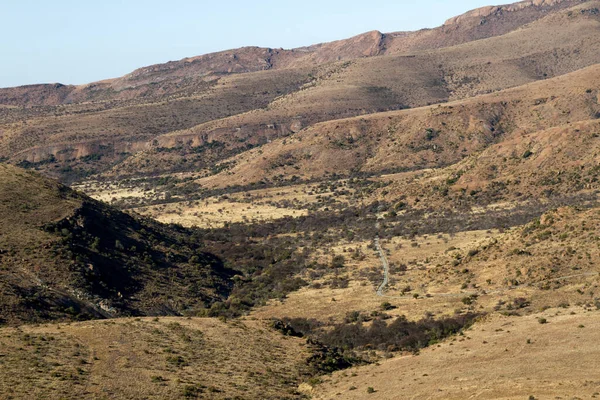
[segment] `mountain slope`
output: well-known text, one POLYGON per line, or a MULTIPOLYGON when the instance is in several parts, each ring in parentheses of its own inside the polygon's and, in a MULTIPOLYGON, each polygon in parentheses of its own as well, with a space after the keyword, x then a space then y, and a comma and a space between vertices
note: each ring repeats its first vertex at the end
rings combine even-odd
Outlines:
POLYGON ((444 343, 415 355, 409 355, 384 361, 380 364, 354 369, 352 375, 340 372, 327 379, 325 383, 316 388, 313 399, 363 399, 370 395, 382 399, 413 398, 444 399, 460 399, 471 398, 486 399, 581 398, 597 396, 598 386, 595 382, 599 377, 595 366, 600 350, 597 345, 600 317, 598 311, 588 313, 582 308, 573 308, 571 314, 560 309, 551 309, 541 314, 517 318, 498 316, 490 317, 467 332, 459 340, 444 343), (540 325, 541 318, 550 322, 540 325))
POLYGON ((192 238, 188 232, 175 230, 152 221, 126 215, 40 176, 8 165, 0 164, 0 216, 3 222, 0 227, 0 322, 35 321, 56 318, 81 318, 129 315, 177 315, 183 312, 206 307, 216 300, 222 300, 228 292, 230 271, 226 269, 218 258, 200 250, 200 244, 192 238))
MULTIPOLYGON (((546 134, 538 131, 582 121, 595 120, 600 116, 600 66, 596 65, 574 73, 496 93, 447 104, 326 122, 312 126, 288 138, 279 139, 228 160, 230 167, 225 172, 198 180, 202 185, 222 187, 235 184, 244 185, 261 180, 273 180, 280 175, 289 179, 294 175, 304 179, 317 179, 333 173, 347 176, 350 172, 375 174, 393 170, 422 169, 451 165, 471 154, 477 154, 495 143, 498 148, 512 146, 511 143, 521 143, 529 135, 539 135, 539 142, 546 134)), ((576 134, 577 141, 585 136, 576 134)), ((580 155, 570 155, 578 161, 580 155)), ((590 123, 592 132, 596 124, 590 123)), ((524 144, 519 149, 527 150, 524 144)), ((563 140, 568 141, 568 135, 563 140)))
POLYGON ((299 383, 311 373, 304 360, 310 355, 309 347, 301 339, 286 337, 277 332, 267 328, 267 324, 257 321, 224 322, 214 319, 150 318, 122 319, 107 321, 92 321, 64 324, 25 326, 18 328, 0 328, 0 397, 18 399, 36 398, 95 399, 108 397, 112 399, 173 399, 192 398, 213 399, 236 398, 253 399, 276 398, 300 398, 297 389, 299 383))
POLYGON ((36 110, 9 109, 0 130, 0 155, 15 162, 26 161, 25 166, 40 168, 46 173, 69 182, 102 172, 130 158, 132 162, 116 168, 111 175, 156 174, 200 170, 249 148, 263 145, 275 137, 287 136, 315 123, 382 111, 423 106, 500 90, 568 73, 600 62, 597 37, 600 30, 600 16, 594 12, 600 5, 596 0, 583 3, 560 2, 573 7, 547 14, 533 22, 507 34, 451 47, 405 55, 370 57, 300 69, 279 69, 226 76, 206 84, 204 88, 191 96, 133 105, 112 104, 78 105, 36 110), (207 158, 202 155, 203 147, 213 142, 221 147, 207 158), (162 148, 176 152, 166 155, 144 150, 162 148), (16 117, 24 113, 31 113, 24 120, 16 117), (179 162, 183 158, 189 161, 184 165, 179 162))
POLYGON ((375 31, 366 33, 347 39, 289 50, 248 47, 188 58, 178 61, 141 68, 123 77, 79 86, 49 85, 38 85, 0 90, 0 104, 17 105, 53 105, 94 100, 111 100, 170 95, 182 92, 181 86, 187 86, 189 90, 224 74, 234 74, 273 69, 282 69, 313 66, 330 62, 389 54, 405 53, 452 46, 467 42, 505 34, 550 13, 579 4, 581 0, 553 0, 533 1, 529 0, 505 6, 492 6, 478 9, 450 19, 441 27, 413 32, 400 32, 385 34, 375 31))

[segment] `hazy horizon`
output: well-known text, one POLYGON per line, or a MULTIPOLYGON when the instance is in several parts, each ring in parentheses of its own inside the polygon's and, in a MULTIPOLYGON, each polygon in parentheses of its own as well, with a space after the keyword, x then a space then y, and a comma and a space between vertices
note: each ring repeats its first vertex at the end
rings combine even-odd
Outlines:
POLYGON ((384 32, 411 31, 439 26, 447 19, 472 9, 490 4, 489 0, 469 0, 454 2, 427 0, 420 2, 382 0, 374 5, 366 2, 333 0, 325 3, 312 0, 290 5, 270 0, 249 6, 240 0, 234 0, 226 6, 186 0, 173 0, 167 4, 156 0, 143 1, 135 0, 122 4, 115 0, 108 0, 101 4, 86 4, 72 0, 59 0, 44 5, 31 0, 24 0, 17 3, 0 5, 5 21, 0 30, 5 38, 4 51, 6 62, 0 68, 0 88, 43 83, 82 84, 120 76, 144 66, 245 46, 255 46, 275 48, 293 48, 347 38, 367 31, 378 30, 384 32))

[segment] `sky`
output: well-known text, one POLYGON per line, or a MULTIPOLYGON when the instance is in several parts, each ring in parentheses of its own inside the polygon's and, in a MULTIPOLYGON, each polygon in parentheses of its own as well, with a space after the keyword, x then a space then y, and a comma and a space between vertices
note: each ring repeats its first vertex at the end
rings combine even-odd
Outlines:
POLYGON ((493 0, 380 0, 374 1, 342 0, 264 1, 232 0, 226 1, 178 0, 0 0, 0 33, 1 37, 0 88, 37 83, 81 84, 124 75, 140 67, 243 46, 255 46, 286 49, 346 38, 372 30, 385 32, 408 31, 439 26, 448 18, 478 7, 489 5, 493 0))

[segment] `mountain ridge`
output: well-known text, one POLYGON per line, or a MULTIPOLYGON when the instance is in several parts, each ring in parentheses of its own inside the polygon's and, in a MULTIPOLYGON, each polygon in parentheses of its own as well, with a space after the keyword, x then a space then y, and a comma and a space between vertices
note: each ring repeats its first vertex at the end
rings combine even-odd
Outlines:
POLYGON ((450 19, 440 27, 411 32, 382 33, 378 31, 371 31, 346 39, 312 45, 289 50, 257 47, 245 47, 181 59, 139 68, 122 77, 80 85, 42 84, 0 89, 0 104, 11 105, 52 105, 78 102, 107 100, 111 99, 124 100, 142 96, 150 96, 162 93, 176 93, 181 84, 194 86, 206 84, 223 75, 253 72, 264 70, 308 67, 331 62, 384 55, 407 53, 450 46, 470 41, 504 34, 528 23, 550 12, 581 3, 585 0, 531 0, 507 6, 494 6, 474 10, 450 19), (473 19, 493 17, 484 23, 472 23, 473 19), (181 76, 193 77, 194 82, 184 82, 181 76))
MULTIPOLYGON (((12 162, 39 169, 66 182, 73 182, 91 175, 104 174, 119 164, 157 148, 172 149, 189 142, 198 150, 208 142, 222 143, 224 147, 212 150, 209 159, 194 155, 198 162, 187 164, 187 170, 205 168, 234 154, 263 144, 275 137, 286 136, 317 123, 379 112, 411 108, 467 98, 562 75, 600 62, 596 36, 600 28, 599 1, 589 1, 567 9, 557 10, 506 34, 472 41, 440 49, 423 51, 407 55, 399 53, 376 57, 364 57, 307 67, 272 69, 263 71, 223 75, 216 79, 196 80, 183 76, 179 78, 196 82, 181 88, 179 94, 174 94, 166 87, 177 86, 176 81, 165 81, 158 97, 135 96, 149 85, 143 84, 135 89, 123 90, 132 100, 118 100, 32 108, 18 107, 0 109, 6 122, 0 125, 0 156, 12 162)), ((155 174, 173 171, 166 161, 167 155, 154 155, 163 165, 148 172, 155 174)), ((377 31, 367 37, 369 43, 380 36, 377 31)), ((172 160, 179 172, 184 167, 179 160, 172 160)), ((573 3, 563 2, 556 5, 562 7, 573 3)), ((136 173, 144 169, 136 166, 136 173)))
POLYGON ((514 12, 522 10, 529 7, 550 7, 567 2, 573 3, 573 1, 567 0, 528 0, 499 6, 488 6, 475 9, 455 17, 448 19, 443 25, 453 25, 458 24, 469 18, 485 18, 496 14, 500 14, 504 12, 514 12))

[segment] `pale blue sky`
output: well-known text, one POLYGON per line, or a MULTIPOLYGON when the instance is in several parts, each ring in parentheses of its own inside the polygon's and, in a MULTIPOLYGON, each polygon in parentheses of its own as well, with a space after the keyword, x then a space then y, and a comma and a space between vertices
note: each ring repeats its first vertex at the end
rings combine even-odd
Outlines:
POLYGON ((368 1, 346 0, 307 0, 294 2, 277 0, 251 1, 157 0, 0 0, 0 28, 2 61, 0 65, 0 87, 37 83, 51 83, 80 84, 123 75, 139 67, 232 48, 251 45, 276 48, 291 48, 345 38, 371 30, 386 32, 413 30, 441 25, 445 19, 480 6, 489 5, 491 0, 384 0, 368 1))

